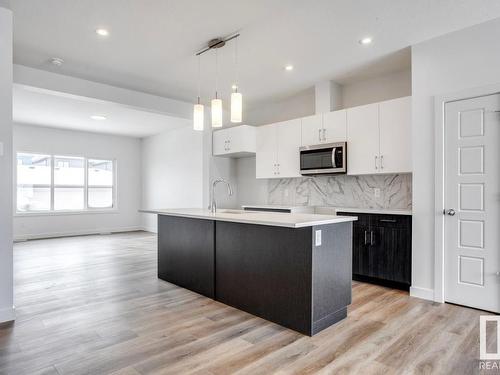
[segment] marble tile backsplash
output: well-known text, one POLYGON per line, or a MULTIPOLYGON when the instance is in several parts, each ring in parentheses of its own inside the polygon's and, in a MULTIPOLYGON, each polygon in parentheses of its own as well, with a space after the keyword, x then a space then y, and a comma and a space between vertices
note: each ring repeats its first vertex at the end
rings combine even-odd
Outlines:
POLYGON ((411 209, 412 204, 411 197, 412 174, 393 174, 391 175, 374 175, 352 176, 345 175, 329 176, 321 176, 273 180, 269 180, 268 187, 268 203, 279 205, 294 205, 346 207, 397 209, 411 209), (380 196, 375 196, 376 189, 380 189, 380 196))

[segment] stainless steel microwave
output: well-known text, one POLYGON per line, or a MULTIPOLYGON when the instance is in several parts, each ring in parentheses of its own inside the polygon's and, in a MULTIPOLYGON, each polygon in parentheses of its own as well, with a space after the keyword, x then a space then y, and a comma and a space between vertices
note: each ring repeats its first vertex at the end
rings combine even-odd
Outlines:
POLYGON ((334 174, 345 174, 347 171, 347 160, 346 156, 347 150, 347 142, 339 142, 335 143, 323 144, 310 146, 300 147, 300 174, 305 175, 334 174))

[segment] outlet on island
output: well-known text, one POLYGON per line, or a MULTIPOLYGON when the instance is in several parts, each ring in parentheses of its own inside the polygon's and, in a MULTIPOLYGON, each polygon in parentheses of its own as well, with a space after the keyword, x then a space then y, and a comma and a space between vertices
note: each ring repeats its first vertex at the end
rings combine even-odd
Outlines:
POLYGON ((380 188, 374 188, 374 197, 376 198, 380 198, 381 192, 380 188))

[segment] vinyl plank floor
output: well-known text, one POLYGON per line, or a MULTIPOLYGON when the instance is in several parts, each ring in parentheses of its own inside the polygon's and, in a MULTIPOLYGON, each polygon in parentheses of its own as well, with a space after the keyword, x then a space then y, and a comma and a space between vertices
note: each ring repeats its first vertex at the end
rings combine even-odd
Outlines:
POLYGON ((14 252, 16 323, 0 325, 0 374, 22 375, 27 374, 104 374, 127 375, 162 374, 403 374, 478 374, 479 316, 487 313, 454 305, 438 304, 410 297, 404 292, 364 283, 353 282, 353 302, 349 309, 348 318, 310 338, 158 279, 156 275, 156 235, 144 231, 120 234, 87 236, 30 241, 15 244, 14 252))

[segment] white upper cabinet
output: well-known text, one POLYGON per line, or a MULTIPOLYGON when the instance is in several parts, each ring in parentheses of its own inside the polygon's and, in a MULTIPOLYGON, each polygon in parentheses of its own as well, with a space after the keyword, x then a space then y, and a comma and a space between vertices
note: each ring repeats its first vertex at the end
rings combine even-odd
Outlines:
POLYGON ((293 120, 287 121, 276 124, 277 130, 277 141, 278 145, 277 162, 277 177, 282 178, 300 177, 300 158, 299 149, 301 145, 301 123, 300 119, 295 119, 293 120))
POLYGON ((347 139, 347 110, 338 110, 333 112, 323 113, 323 138, 325 143, 345 142, 347 139))
POLYGON ((213 147, 212 152, 214 156, 237 157, 242 157, 254 155, 256 151, 256 128, 248 125, 243 125, 220 130, 212 132, 213 147))
POLYGON ((354 175, 378 173, 379 155, 379 128, 378 115, 379 107, 377 103, 347 109, 347 166, 348 174, 354 175))
POLYGON ((404 97, 380 103, 379 110, 380 132, 380 171, 384 173, 400 173, 412 171, 411 144, 411 97, 404 97))
POLYGON ((323 115, 319 114, 302 118, 301 121, 302 146, 307 146, 319 144, 324 142, 323 139, 324 132, 323 125, 323 115))
MULTIPOLYGON (((411 147, 411 97, 406 97, 302 118, 263 126, 256 128, 256 178, 285 178, 300 177, 300 146, 308 146, 326 143, 347 142, 347 174, 356 175, 386 173, 408 173, 412 172, 411 147)), ((221 142, 218 147, 223 149, 229 147, 221 142)), ((216 145, 214 136, 214 150, 216 145)))
POLYGON ((405 97, 396 99, 348 109, 347 114, 347 130, 348 140, 347 153, 348 159, 347 164, 348 174, 353 175, 381 173, 407 173, 412 171, 411 152, 411 97, 405 97))
POLYGON ((301 144, 301 122, 299 118, 293 120, 257 127, 256 158, 256 178, 287 178, 300 176, 299 159, 299 148, 301 144))
POLYGON ((302 146, 309 146, 324 143, 342 142, 346 141, 346 110, 340 110, 327 113, 310 116, 302 118, 302 127, 301 131, 302 137, 302 146))
POLYGON ((262 126, 256 128, 256 178, 276 178, 277 168, 277 128, 274 124, 262 126))

